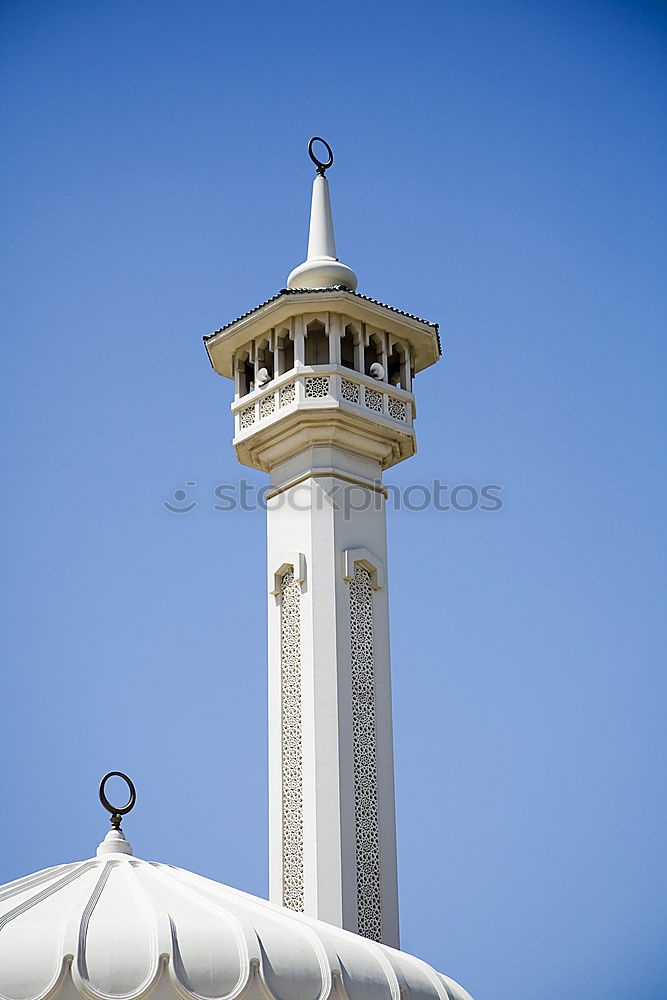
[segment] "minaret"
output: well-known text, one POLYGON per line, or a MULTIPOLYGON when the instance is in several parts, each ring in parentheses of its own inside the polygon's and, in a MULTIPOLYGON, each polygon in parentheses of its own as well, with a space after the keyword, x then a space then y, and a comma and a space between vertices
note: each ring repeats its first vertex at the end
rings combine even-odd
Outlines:
POLYGON ((272 901, 397 947, 399 943, 390 670, 384 471, 415 453, 413 376, 439 359, 438 326, 356 293, 357 275, 337 259, 326 169, 334 162, 329 146, 327 162, 316 158, 312 139, 308 150, 318 169, 313 185, 307 260, 290 273, 286 288, 261 305, 204 339, 214 371, 234 380, 234 447, 240 463, 270 475, 267 499, 268 563, 270 895, 272 901))

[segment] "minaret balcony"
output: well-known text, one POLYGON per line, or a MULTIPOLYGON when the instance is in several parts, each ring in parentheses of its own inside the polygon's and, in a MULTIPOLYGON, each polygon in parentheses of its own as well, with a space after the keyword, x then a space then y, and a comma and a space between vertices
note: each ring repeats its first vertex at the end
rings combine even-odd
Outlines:
POLYGON ((379 462, 385 469, 408 457, 416 451, 413 424, 415 413, 414 395, 408 391, 342 366, 326 364, 294 368, 275 378, 271 382, 240 397, 232 405, 235 427, 234 446, 241 461, 268 473, 274 465, 313 445, 332 443, 379 462))

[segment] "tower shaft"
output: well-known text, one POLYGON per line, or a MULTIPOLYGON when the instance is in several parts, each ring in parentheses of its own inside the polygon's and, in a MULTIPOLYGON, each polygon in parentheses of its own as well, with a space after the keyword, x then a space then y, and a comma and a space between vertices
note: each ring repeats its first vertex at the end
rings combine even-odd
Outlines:
POLYGON ((269 715, 270 899, 398 947, 398 917, 388 606, 387 600, 385 499, 379 463, 356 457, 335 446, 320 445, 309 449, 273 470, 267 507, 269 578, 269 715))

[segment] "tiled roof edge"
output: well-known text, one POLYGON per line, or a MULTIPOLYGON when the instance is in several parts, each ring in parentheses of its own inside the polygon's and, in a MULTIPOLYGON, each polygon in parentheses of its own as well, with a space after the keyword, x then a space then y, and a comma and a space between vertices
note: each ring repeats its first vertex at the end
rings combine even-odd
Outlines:
POLYGON ((342 286, 332 286, 324 289, 282 289, 277 293, 255 307, 234 319, 209 335, 204 335, 203 339, 205 343, 231 327, 284 295, 310 294, 314 292, 342 292, 380 306, 398 314, 425 324, 433 328, 437 337, 439 352, 442 353, 439 332, 439 325, 370 297, 342 286))

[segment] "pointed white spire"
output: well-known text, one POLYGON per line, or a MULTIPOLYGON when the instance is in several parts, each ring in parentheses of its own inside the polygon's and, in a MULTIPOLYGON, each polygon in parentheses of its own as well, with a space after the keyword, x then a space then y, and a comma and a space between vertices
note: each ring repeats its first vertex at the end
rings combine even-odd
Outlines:
POLYGON ((325 176, 318 174, 313 181, 309 235, 307 259, 312 260, 322 257, 337 260, 330 195, 328 182, 325 176))
POLYGON ((325 170, 333 164, 333 155, 329 146, 324 140, 316 137, 309 142, 309 154, 317 166, 317 175, 313 182, 308 249, 306 261, 292 271, 287 280, 287 287, 291 289, 317 289, 335 286, 343 286, 353 291, 357 288, 357 274, 337 259, 328 180, 324 177, 325 170), (324 143, 329 153, 329 160, 325 163, 317 159, 313 152, 313 143, 318 141, 324 143))

